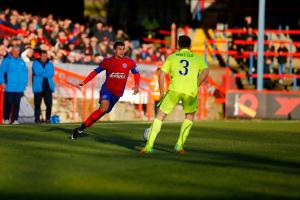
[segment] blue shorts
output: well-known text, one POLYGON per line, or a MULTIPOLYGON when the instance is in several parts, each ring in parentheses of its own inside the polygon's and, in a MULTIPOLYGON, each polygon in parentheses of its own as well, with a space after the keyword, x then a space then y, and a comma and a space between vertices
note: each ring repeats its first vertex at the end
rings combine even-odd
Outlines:
POLYGON ((109 102, 109 107, 107 111, 105 112, 108 113, 112 110, 112 109, 114 106, 118 101, 120 97, 116 96, 109 91, 105 86, 106 85, 103 85, 100 91, 100 102, 99 102, 100 104, 102 100, 108 100, 109 102))

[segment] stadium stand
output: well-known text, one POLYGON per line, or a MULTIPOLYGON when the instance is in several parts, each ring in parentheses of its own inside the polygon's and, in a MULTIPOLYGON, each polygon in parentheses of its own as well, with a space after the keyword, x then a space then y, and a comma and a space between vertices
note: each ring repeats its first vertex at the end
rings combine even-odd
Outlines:
MULTIPOLYGON (((207 102, 217 103, 216 113, 224 113, 224 106, 226 90, 231 89, 254 89, 256 82, 255 60, 256 56, 256 38, 257 30, 247 27, 231 29, 227 25, 217 26, 218 29, 192 29, 187 26, 177 28, 172 25, 171 30, 157 30, 157 35, 162 35, 166 39, 150 38, 143 38, 139 41, 132 41, 127 33, 122 29, 114 30, 112 24, 105 24, 99 21, 88 24, 82 24, 66 19, 55 19, 51 14, 45 17, 24 13, 20 13, 16 10, 7 9, 0 13, 0 61, 4 58, 12 45, 19 45, 23 51, 22 56, 26 61, 31 61, 39 57, 39 50, 47 50, 54 64, 60 65, 64 63, 73 64, 96 65, 105 57, 113 54, 112 45, 113 40, 124 40, 128 49, 127 55, 141 64, 159 66, 164 62, 165 58, 175 50, 174 36, 170 35, 175 27, 177 35, 187 34, 193 38, 193 51, 203 54, 211 67, 215 69, 207 84, 200 89, 199 94, 204 96, 204 101, 200 100, 201 104, 197 119, 205 118, 211 113, 207 113, 208 106, 212 107, 215 105, 207 102)), ((299 87, 299 54, 298 50, 300 42, 294 42, 291 36, 300 34, 299 30, 279 30, 266 30, 265 46, 274 46, 273 50, 265 50, 265 58, 271 58, 272 62, 268 64, 270 71, 265 75, 265 79, 271 79, 272 86, 266 89, 296 91, 299 87), (277 50, 281 43, 285 43, 289 51, 280 55, 288 58, 286 69, 287 74, 278 74, 278 65, 277 58, 279 54, 277 50)), ((56 76, 56 81, 62 86, 63 94, 74 94, 72 82, 66 82, 61 77, 70 77, 70 73, 64 71, 63 75, 56 76)), ((137 115, 141 118, 146 115, 149 120, 152 116, 152 112, 145 114, 144 109, 139 106, 137 115)), ((77 101, 73 99, 73 103, 71 119, 76 120, 78 110, 75 105, 77 101)), ((82 106, 87 104, 86 97, 90 90, 80 91, 83 98, 82 106)), ((87 114, 86 105, 81 114, 84 119, 87 114)), ((147 94, 148 82, 146 76, 144 92, 147 94)), ((216 116, 219 114, 211 114, 216 116)))

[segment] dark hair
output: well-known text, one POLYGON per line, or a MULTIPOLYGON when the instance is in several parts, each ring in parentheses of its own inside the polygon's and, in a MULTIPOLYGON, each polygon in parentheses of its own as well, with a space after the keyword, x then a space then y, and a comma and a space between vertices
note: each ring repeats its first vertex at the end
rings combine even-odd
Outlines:
POLYGON ((114 51, 118 46, 125 46, 125 43, 122 41, 116 41, 113 46, 114 51))
POLYGON ((191 44, 191 41, 190 37, 189 37, 185 35, 181 35, 180 37, 179 35, 178 44, 179 48, 190 48, 191 44))
POLYGON ((40 54, 47 54, 47 51, 43 50, 40 50, 40 54))

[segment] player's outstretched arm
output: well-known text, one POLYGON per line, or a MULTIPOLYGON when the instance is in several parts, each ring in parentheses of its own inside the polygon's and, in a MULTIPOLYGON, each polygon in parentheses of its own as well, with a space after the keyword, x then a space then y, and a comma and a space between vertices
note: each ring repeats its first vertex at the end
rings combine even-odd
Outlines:
POLYGON ((135 85, 133 89, 133 94, 136 95, 139 91, 140 77, 140 73, 135 73, 134 75, 135 85))
POLYGON ((163 97, 165 92, 164 90, 165 88, 164 87, 165 83, 164 85, 165 78, 165 74, 161 69, 159 76, 159 81, 158 79, 159 82, 160 96, 161 99, 163 97))
POLYGON ((97 74, 98 74, 95 70, 91 72, 82 82, 77 85, 79 86, 83 86, 84 85, 93 79, 97 74))
POLYGON ((204 82, 205 82, 208 77, 209 73, 209 69, 207 68, 203 70, 199 76, 198 80, 199 86, 204 82))

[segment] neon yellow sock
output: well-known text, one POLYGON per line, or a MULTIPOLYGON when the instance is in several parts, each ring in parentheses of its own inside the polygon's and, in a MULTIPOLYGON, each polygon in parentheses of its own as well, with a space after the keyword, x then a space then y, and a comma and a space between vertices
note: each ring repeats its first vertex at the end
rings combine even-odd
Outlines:
POLYGON ((182 148, 188 136, 193 123, 192 121, 185 119, 182 123, 179 137, 177 143, 178 146, 182 148))
POLYGON ((154 143, 157 136, 160 131, 162 125, 162 121, 158 120, 159 119, 154 119, 154 120, 151 127, 150 126, 150 130, 146 146, 146 148, 152 148, 154 143))

